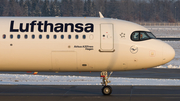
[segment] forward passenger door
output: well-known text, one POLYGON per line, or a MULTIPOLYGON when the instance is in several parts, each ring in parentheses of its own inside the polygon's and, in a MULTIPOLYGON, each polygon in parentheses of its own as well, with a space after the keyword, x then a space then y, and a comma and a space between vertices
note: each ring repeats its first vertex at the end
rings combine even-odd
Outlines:
POLYGON ((114 35, 113 24, 109 23, 102 23, 104 24, 100 24, 100 32, 101 30, 100 37, 100 52, 114 52, 115 51, 114 48, 114 35))

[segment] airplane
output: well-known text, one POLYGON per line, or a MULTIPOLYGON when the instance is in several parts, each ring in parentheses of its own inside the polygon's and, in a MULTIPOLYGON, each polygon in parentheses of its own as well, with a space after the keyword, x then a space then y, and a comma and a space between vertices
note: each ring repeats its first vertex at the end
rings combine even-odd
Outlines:
POLYGON ((100 17, 0 17, 0 29, 0 71, 19 71, 52 72, 101 72, 100 76, 102 79, 102 93, 105 95, 110 95, 112 92, 112 88, 107 84, 111 82, 108 79, 111 75, 113 71, 126 71, 150 68, 165 64, 172 60, 175 56, 175 52, 173 48, 169 45, 163 41, 159 40, 146 28, 142 26, 135 23, 123 20, 109 18, 105 18, 100 12, 100 17))

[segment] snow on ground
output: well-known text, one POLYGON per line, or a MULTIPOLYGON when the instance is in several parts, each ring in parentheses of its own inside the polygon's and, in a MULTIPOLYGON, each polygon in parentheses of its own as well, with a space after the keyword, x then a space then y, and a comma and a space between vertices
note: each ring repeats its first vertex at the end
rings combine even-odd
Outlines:
MULTIPOLYGON (((15 74, 0 74, 0 85, 101 85, 100 81, 101 82, 102 81, 100 77, 94 77, 76 76, 57 76, 51 75, 53 76, 43 75, 33 75, 15 74)), ((146 85, 163 86, 175 86, 180 85, 180 79, 159 79, 135 78, 130 78, 114 77, 110 77, 109 80, 112 81, 109 85, 146 85)))
POLYGON ((170 64, 171 65, 165 66, 158 66, 154 68, 166 69, 180 69, 180 66, 174 66, 170 64))

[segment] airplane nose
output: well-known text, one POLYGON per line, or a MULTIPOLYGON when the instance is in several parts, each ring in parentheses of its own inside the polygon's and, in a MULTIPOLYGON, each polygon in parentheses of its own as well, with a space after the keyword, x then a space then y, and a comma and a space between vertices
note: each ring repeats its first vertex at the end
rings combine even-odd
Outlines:
POLYGON ((166 44, 163 46, 163 64, 165 64, 171 61, 175 56, 175 51, 174 50, 170 45, 166 44))

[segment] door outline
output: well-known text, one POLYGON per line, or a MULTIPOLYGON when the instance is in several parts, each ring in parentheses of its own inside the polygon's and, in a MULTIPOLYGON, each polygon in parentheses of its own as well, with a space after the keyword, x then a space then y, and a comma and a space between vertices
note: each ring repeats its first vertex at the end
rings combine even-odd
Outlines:
POLYGON ((113 23, 102 23, 100 25, 100 47, 99 52, 115 52, 114 45, 114 27, 113 23), (112 25, 112 35, 111 33, 112 37, 112 49, 102 49, 102 38, 103 34, 102 27, 103 24, 106 25, 112 25))

